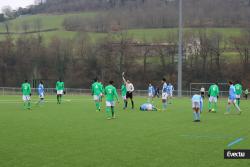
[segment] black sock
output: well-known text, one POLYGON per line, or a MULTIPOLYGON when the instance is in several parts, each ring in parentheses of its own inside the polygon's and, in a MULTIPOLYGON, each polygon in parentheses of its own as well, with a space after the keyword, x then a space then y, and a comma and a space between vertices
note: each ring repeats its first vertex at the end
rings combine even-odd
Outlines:
POLYGON ((114 108, 112 106, 111 109, 112 117, 114 117, 114 108))
POLYGON ((131 100, 132 106, 133 109, 134 107, 134 102, 135 101, 131 100))

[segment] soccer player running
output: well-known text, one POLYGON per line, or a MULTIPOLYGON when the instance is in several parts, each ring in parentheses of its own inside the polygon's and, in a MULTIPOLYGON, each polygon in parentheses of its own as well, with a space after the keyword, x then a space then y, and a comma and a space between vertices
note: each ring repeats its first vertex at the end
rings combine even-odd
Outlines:
POLYGON ((242 86, 238 80, 236 86, 235 84, 236 94, 236 101, 238 106, 240 106, 240 99, 243 91, 242 86))
POLYGON ((125 84, 123 83, 121 87, 121 92, 122 98, 124 102, 124 106, 123 109, 126 109, 127 97, 126 99, 127 90, 125 84))
POLYGON ((192 106, 194 118, 194 122, 200 122, 200 113, 202 112, 203 102, 202 95, 195 94, 194 96, 193 94, 192 101, 192 106))
POLYGON ((44 92, 44 86, 42 81, 41 80, 39 86, 38 84, 38 88, 39 102, 38 100, 37 105, 39 105, 43 103, 44 103, 44 94, 45 90, 44 92))
POLYGON ((106 110, 107 118, 108 120, 113 119, 115 119, 115 109, 114 111, 115 103, 115 98, 118 103, 119 103, 117 91, 113 84, 115 83, 112 81, 110 81, 108 86, 105 87, 104 93, 106 96, 106 110))
POLYGON ((91 91, 93 96, 93 98, 95 102, 96 107, 96 111, 101 111, 101 102, 102 90, 103 92, 101 84, 99 83, 97 78, 93 80, 95 81, 94 82, 91 87, 91 91))
MULTIPOLYGON (((126 80, 124 76, 125 75, 124 71, 122 74, 122 78, 124 82, 124 83, 126 86, 127 91, 126 98, 129 99, 130 99, 132 106, 132 111, 134 108, 134 104, 133 97, 134 87, 132 83, 128 80, 126 80)), ((127 106, 128 102, 126 100, 125 107, 126 110, 127 106)))
POLYGON ((208 109, 209 107, 209 112, 214 111, 212 112, 217 112, 217 104, 219 93, 219 89, 218 85, 214 83, 215 84, 213 84, 209 87, 208 94, 209 98, 209 102, 208 109), (212 103, 214 106, 215 107, 212 107, 212 103))
POLYGON ((166 111, 167 107, 167 103, 168 93, 168 86, 166 82, 166 80, 164 77, 162 80, 163 87, 162 88, 162 102, 163 108, 162 106, 163 111, 166 111))
POLYGON ((233 104, 237 109, 239 114, 241 114, 241 110, 237 104, 236 101, 236 90, 234 85, 233 82, 229 81, 229 87, 230 85, 229 91, 229 95, 227 108, 227 112, 224 114, 229 114, 230 112, 231 104, 233 104))
POLYGON ((23 95, 22 98, 24 102, 24 109, 29 109, 30 111, 31 107, 31 87, 29 83, 28 84, 28 80, 24 80, 26 81, 22 84, 21 88, 22 94, 23 95))
POLYGON ((155 92, 154 94, 154 88, 151 83, 149 83, 148 92, 148 103, 154 102, 153 101, 154 96, 155 92))
POLYGON ((61 104, 62 100, 62 97, 64 93, 64 88, 65 90, 64 85, 64 83, 60 78, 56 83, 57 98, 57 104, 61 104))

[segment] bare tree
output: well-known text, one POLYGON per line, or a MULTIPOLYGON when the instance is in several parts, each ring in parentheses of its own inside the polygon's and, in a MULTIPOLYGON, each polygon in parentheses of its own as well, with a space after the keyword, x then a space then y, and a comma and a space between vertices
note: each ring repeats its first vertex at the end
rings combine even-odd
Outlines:
POLYGON ((11 7, 9 6, 4 6, 2 9, 3 14, 9 18, 13 18, 14 15, 11 7))
POLYGON ((249 67, 250 50, 250 30, 246 30, 244 31, 243 31, 241 36, 240 37, 236 37, 232 38, 233 43, 235 48, 239 54, 241 62, 243 68, 242 75, 245 77, 250 68, 249 67))

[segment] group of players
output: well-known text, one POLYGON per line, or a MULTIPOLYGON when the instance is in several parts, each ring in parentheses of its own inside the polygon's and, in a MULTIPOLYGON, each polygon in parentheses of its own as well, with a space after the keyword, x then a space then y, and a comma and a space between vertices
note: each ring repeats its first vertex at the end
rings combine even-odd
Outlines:
MULTIPOLYGON (((115 113, 114 109, 115 105, 115 101, 119 102, 117 91, 113 84, 115 82, 111 81, 110 80, 109 85, 104 88, 101 82, 98 81, 98 79, 95 79, 93 84, 92 85, 91 89, 94 101, 95 101, 96 107, 96 111, 101 111, 101 107, 102 97, 106 95, 106 107, 107 119, 110 119, 115 118, 115 113)), ((122 75, 123 83, 121 87, 121 92, 122 98, 124 102, 124 106, 123 109, 127 109, 128 103, 128 99, 130 99, 132 107, 132 111, 134 108, 134 102, 133 97, 134 87, 130 80, 126 80, 123 73, 122 75)), ((171 100, 173 96, 174 87, 169 83, 170 84, 167 83, 165 78, 163 78, 162 81, 162 102, 163 106, 161 110, 166 111, 167 107, 167 104, 170 103, 171 105, 171 100)), ((158 110, 152 105, 153 101, 153 98, 157 96, 157 89, 150 83, 149 82, 148 93, 148 102, 142 105, 144 107, 140 107, 141 110, 147 111, 158 110)))
MULTIPOLYGON (((22 98, 24 102, 24 109, 31 109, 31 94, 32 96, 31 86, 27 79, 21 86, 22 96, 22 98)), ((61 104, 62 100, 62 97, 64 93, 65 95, 64 87, 64 83, 60 78, 56 83, 57 100, 57 104, 61 104)), ((40 82, 37 89, 39 97, 39 102, 38 100, 37 105, 44 103, 44 101, 45 91, 44 86, 42 81, 40 81, 40 82)))
MULTIPOLYGON (((105 96, 106 98, 106 109, 107 119, 114 119, 115 117, 115 108, 114 110, 115 105, 115 101, 119 103, 119 101, 118 94, 113 81, 110 81, 108 85, 104 88, 103 84, 96 79, 94 79, 94 82, 91 87, 91 92, 93 96, 93 98, 95 102, 96 107, 96 111, 101 111, 101 107, 102 97, 105 96)), ((132 83, 128 80, 126 80, 123 73, 122 75, 123 83, 121 87, 121 92, 122 98, 124 102, 124 106, 123 109, 126 109, 128 105, 128 103, 127 99, 130 99, 132 107, 133 110, 134 108, 134 102, 133 97, 134 87, 132 83)))
MULTIPOLYGON (((242 85, 238 82, 234 85, 235 84, 231 81, 228 82, 229 86, 229 94, 228 99, 227 112, 225 112, 225 114, 229 114, 231 109, 232 104, 233 105, 236 107, 238 114, 242 114, 242 110, 240 108, 240 102, 241 96, 243 92, 242 85)), ((209 109, 208 112, 217 112, 218 108, 217 109, 217 105, 219 94, 219 89, 218 85, 214 83, 214 84, 211 85, 208 91, 209 100, 208 109, 209 109)), ((200 122, 200 115, 202 111, 203 107, 203 99, 204 97, 201 92, 201 94, 197 94, 193 95, 192 100, 192 105, 194 118, 194 122, 200 122)))
MULTIPOLYGON (((113 81, 110 81, 108 85, 105 88, 102 83, 96 78, 93 83, 91 87, 91 92, 95 101, 96 111, 101 111, 101 107, 102 97, 105 96, 106 98, 106 109, 107 119, 115 119, 115 101, 119 103, 118 94, 113 81)), ((234 105, 236 107, 238 114, 241 114, 240 101, 241 95, 243 91, 242 86, 239 82, 235 85, 230 80, 229 85, 229 95, 228 99, 227 112, 224 114, 229 114, 231 109, 231 105, 234 105)), ((125 79, 124 72, 122 75, 123 83, 121 87, 121 93, 124 104, 123 109, 125 110, 128 106, 128 99, 130 99, 133 111, 134 107, 134 102, 133 98, 134 86, 130 81, 125 79)), ((168 102, 170 105, 173 97, 174 88, 169 82, 169 85, 164 77, 162 80, 162 110, 166 111, 168 102)), ((217 112, 218 110, 217 104, 219 95, 219 88, 217 84, 212 84, 208 91, 209 101, 208 108, 208 112, 217 112)), ((192 100, 192 106, 194 118, 194 122, 200 122, 200 115, 202 111, 203 107, 203 101, 204 95, 201 93, 193 95, 192 100)), ((30 104, 31 96, 31 86, 26 79, 22 86, 22 90, 24 105, 24 109, 31 109, 31 102, 30 104)), ((148 93, 148 102, 144 106, 146 111, 155 109, 152 104, 153 102, 153 98, 157 96, 157 90, 149 82, 148 93)), ((60 78, 56 83, 57 100, 57 104, 61 104, 63 94, 65 94, 64 82, 60 78)), ((37 105, 44 103, 44 91, 45 93, 43 82, 40 82, 38 88, 39 100, 37 103, 37 105)))

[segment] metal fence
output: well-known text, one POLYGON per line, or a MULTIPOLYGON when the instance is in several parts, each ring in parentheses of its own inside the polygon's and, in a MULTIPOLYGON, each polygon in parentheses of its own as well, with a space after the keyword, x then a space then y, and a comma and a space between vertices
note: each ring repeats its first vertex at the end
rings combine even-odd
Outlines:
MULTIPOLYGON (((9 95, 21 95, 21 88, 5 87, 0 87, 0 95, 4 96, 9 95)), ((65 91, 67 95, 91 95, 91 90, 89 89, 82 89, 70 88, 66 88, 65 91)), ((146 90, 135 90, 134 93, 135 96, 146 96, 148 95, 148 91, 146 90)), ((199 91, 182 91, 182 95, 185 97, 189 97, 195 94, 199 94, 199 91)), ((56 94, 56 90, 53 88, 45 88, 45 91, 46 95, 54 95, 56 94)), ((227 97, 228 95, 228 91, 221 91, 220 93, 220 97, 227 97)), ((32 94, 34 95, 38 94, 37 91, 37 89, 33 88, 32 89, 32 94)), ((174 91, 173 94, 175 96, 179 95, 178 94, 178 91, 174 91)), ((118 94, 119 93, 122 91, 118 90, 118 94)), ((204 93, 207 94, 207 93, 208 92, 204 93)))

